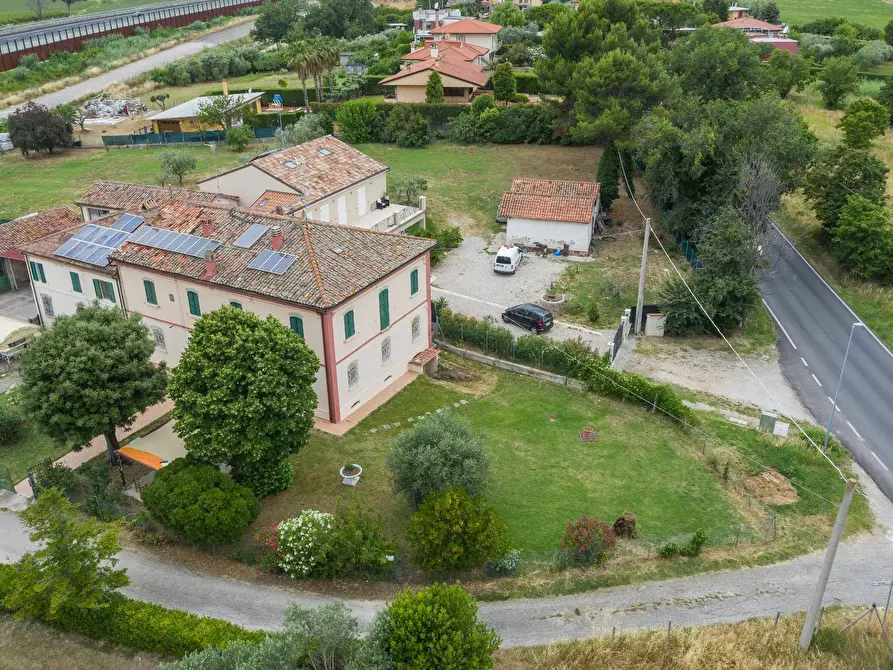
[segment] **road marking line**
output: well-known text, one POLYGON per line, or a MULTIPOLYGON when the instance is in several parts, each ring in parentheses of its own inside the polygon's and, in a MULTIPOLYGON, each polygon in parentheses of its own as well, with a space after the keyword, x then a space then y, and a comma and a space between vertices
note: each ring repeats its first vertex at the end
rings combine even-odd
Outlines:
MULTIPOLYGON (((836 405, 836 410, 837 412, 842 414, 844 412, 843 411, 839 404, 836 405)), ((832 398, 828 397, 827 398, 832 405, 833 407, 834 403, 834 402, 832 398)))
POLYGON ((846 422, 849 427, 855 434, 859 440, 863 442, 865 441, 864 439, 850 422, 850 421, 847 420, 846 422))
POLYGON ((871 453, 872 455, 883 468, 887 471, 889 471, 889 469, 877 455, 876 453, 872 451, 871 453))
POLYGON ((811 375, 816 383, 821 387, 823 386, 814 373, 811 373, 811 375))
POLYGON ((788 333, 781 322, 769 306, 765 299, 762 299, 762 301, 772 317, 776 322, 794 349, 797 350, 797 347, 788 333))
POLYGON ((803 361, 804 367, 805 365, 808 369, 809 366, 806 360, 802 357, 801 358, 802 363, 803 361))

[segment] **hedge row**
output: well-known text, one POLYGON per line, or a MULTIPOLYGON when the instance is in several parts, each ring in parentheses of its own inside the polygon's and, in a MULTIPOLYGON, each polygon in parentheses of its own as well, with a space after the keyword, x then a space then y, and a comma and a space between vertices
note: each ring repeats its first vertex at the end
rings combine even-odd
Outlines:
MULTIPOLYGON (((62 631, 84 635, 91 638, 159 654, 180 657, 188 653, 211 647, 223 648, 236 641, 259 643, 266 634, 262 631, 250 631, 230 622, 208 617, 203 617, 183 611, 129 599, 119 594, 115 594, 109 606, 101 609, 63 612, 56 620, 45 622, 62 631)), ((0 601, 12 589, 15 566, 7 564, 0 564, 0 601)))
MULTIPOLYGON (((292 89, 270 89, 263 92, 262 103, 267 106, 272 102, 274 95, 278 94, 282 96, 284 106, 292 107, 303 107, 304 103, 303 89, 299 87, 292 89)), ((233 87, 228 87, 228 94, 248 94, 249 88, 233 87)), ((218 87, 205 91, 203 95, 208 96, 223 95, 223 89, 218 87)), ((308 87, 308 98, 311 103, 316 101, 316 92, 314 87, 308 87)))
POLYGON ((582 380, 592 392, 659 409, 690 424, 696 423, 696 416, 671 387, 657 383, 641 375, 611 369, 607 361, 580 339, 559 341, 537 336, 523 336, 516 339, 510 331, 491 320, 481 320, 452 312, 449 308, 442 306, 437 311, 438 327, 447 340, 468 345, 489 354, 527 364, 532 364, 557 374, 582 380))
MULTIPOLYGON (((377 111, 381 114, 388 115, 396 108, 405 107, 419 113, 432 125, 442 125, 453 119, 463 112, 469 111, 469 106, 465 104, 445 103, 436 104, 418 103, 383 103, 376 103, 377 111)), ((341 103, 322 102, 324 103, 311 103, 311 109, 314 113, 323 112, 334 118, 341 103)))

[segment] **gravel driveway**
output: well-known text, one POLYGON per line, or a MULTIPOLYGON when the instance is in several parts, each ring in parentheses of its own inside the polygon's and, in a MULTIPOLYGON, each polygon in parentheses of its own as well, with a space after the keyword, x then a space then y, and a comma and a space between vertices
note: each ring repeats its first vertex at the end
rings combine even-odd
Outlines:
MULTIPOLYGON (((495 256, 487 252, 488 242, 482 237, 469 237, 464 240, 460 247, 448 253, 444 261, 432 270, 432 291, 435 298, 444 297, 454 311, 478 318, 491 316, 499 320, 503 309, 522 303, 538 303, 552 281, 557 281, 568 263, 575 262, 551 257, 540 258, 531 253, 527 255, 514 275, 496 274, 491 267, 495 256)), ((564 321, 556 314, 554 326, 545 336, 561 340, 581 338, 593 347, 602 352, 610 348, 614 332, 598 331, 564 321)), ((506 326, 517 335, 528 334, 525 330, 512 324, 506 326)))

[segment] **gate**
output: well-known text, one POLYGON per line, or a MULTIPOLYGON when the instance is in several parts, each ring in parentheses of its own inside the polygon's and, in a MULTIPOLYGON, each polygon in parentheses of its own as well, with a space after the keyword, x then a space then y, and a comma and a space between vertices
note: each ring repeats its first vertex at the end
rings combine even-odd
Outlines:
POLYGON ((0 490, 6 490, 15 492, 15 482, 13 482, 9 469, 4 465, 0 464, 0 490))

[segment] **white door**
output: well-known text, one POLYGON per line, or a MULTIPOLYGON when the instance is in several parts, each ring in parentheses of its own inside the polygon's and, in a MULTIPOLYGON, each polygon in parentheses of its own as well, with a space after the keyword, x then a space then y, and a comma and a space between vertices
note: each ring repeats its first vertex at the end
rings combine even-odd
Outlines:
POLYGON ((324 222, 329 222, 330 218, 329 205, 327 204, 320 208, 319 213, 320 220, 324 222))
POLYGON ((365 215, 367 211, 366 190, 365 186, 359 188, 358 193, 358 208, 359 216, 365 215))
POLYGON ((339 198, 337 203, 338 207, 338 222, 343 225, 347 225, 347 213, 346 196, 341 196, 343 197, 339 198))

